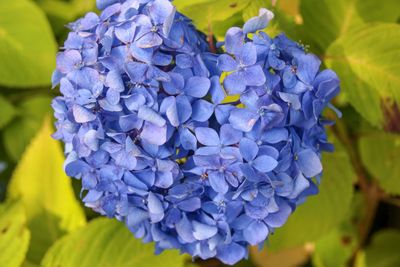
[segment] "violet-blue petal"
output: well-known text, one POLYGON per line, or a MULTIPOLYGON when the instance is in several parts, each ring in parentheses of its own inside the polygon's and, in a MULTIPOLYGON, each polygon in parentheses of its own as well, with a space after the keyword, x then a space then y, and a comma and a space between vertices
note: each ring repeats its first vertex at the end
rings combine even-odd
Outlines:
POLYGON ((197 221, 193 221, 192 223, 193 229, 193 236, 198 240, 205 240, 210 238, 217 234, 218 230, 219 229, 215 226, 205 224, 197 221))
POLYGON ((241 140, 239 146, 241 154, 245 160, 249 162, 254 160, 258 153, 259 149, 258 145, 252 140, 248 139, 249 138, 245 138, 241 140))
POLYGON ((297 162, 302 173, 307 177, 313 177, 321 173, 322 171, 322 165, 320 160, 318 156, 313 150, 309 149, 304 149, 297 154, 297 162))
POLYGON ((267 237, 269 233, 269 230, 267 226, 264 222, 256 220, 254 220, 250 225, 243 230, 243 235, 247 242, 251 245, 256 245, 264 241, 267 237))
POLYGON ((274 15, 272 12, 264 8, 261 8, 257 17, 254 17, 250 19, 244 24, 243 29, 244 33, 246 34, 250 33, 254 33, 267 27, 269 22, 273 19, 274 15))
POLYGON ((231 145, 239 143, 242 137, 242 133, 239 131, 233 128, 232 125, 228 124, 225 124, 221 126, 220 130, 220 134, 221 144, 226 145, 231 145))
POLYGON ((192 119, 199 122, 204 122, 208 120, 212 115, 214 111, 214 105, 202 99, 200 99, 193 103, 193 108, 192 119))
POLYGON ((163 145, 167 140, 167 129, 166 125, 160 127, 154 124, 149 122, 145 122, 144 125, 143 129, 140 136, 149 143, 157 145, 163 145))
POLYGON ((217 146, 220 144, 220 140, 217 132, 213 129, 211 128, 199 127, 195 129, 196 136, 198 141, 202 144, 208 146, 217 146))
POLYGON ((200 98, 204 97, 208 92, 210 88, 211 84, 210 80, 204 77, 201 77, 196 76, 189 78, 186 82, 186 84, 184 90, 186 94, 193 97, 200 98))
POLYGON ((252 131, 251 130, 259 118, 259 116, 253 112, 250 111, 245 109, 241 109, 237 108, 237 109, 232 110, 229 118, 229 121, 233 127, 233 128, 246 132, 252 131))
POLYGON ((227 193, 229 186, 225 179, 225 177, 223 173, 216 171, 209 173, 208 177, 211 187, 217 192, 223 194, 227 193))
POLYGON ((223 54, 218 57, 218 66, 221 71, 229 72, 237 69, 238 68, 238 64, 235 59, 231 56, 226 54, 223 54))
POLYGON ((275 159, 269 156, 265 155, 261 155, 254 160, 253 163, 254 168, 261 172, 269 172, 273 170, 277 167, 278 163, 275 159))
POLYGON ((78 105, 74 105, 72 108, 73 113, 75 121, 78 123, 85 123, 90 122, 96 119, 96 115, 87 109, 83 107, 78 105))

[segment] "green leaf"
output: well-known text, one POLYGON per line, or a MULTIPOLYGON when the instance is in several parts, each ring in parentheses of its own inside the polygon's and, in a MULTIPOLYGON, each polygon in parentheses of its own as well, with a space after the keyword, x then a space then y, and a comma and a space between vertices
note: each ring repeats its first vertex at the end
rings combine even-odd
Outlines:
POLYGON ((29 231, 26 226, 26 218, 22 204, 17 202, 9 202, 11 203, 4 204, 0 206, 0 262, 2 266, 9 267, 20 267, 24 259, 29 245, 30 235, 29 231))
POLYGON ((337 39, 360 26, 362 26, 366 23, 371 22, 396 22, 400 15, 400 10, 398 7, 398 0, 388 0, 381 4, 377 4, 376 0, 301 0, 300 11, 304 21, 304 32, 306 40, 310 42, 311 45, 315 45, 312 50, 317 53, 321 54, 337 39))
POLYGON ((399 177, 400 171, 400 135, 385 133, 374 133, 364 136, 362 136, 359 141, 359 148, 361 157, 363 164, 366 168, 379 183, 380 186, 388 193, 396 195, 400 195, 400 181, 399 177))
POLYGON ((289 248, 299 246, 305 243, 315 241, 339 225, 346 216, 350 206, 353 193, 353 182, 355 175, 350 162, 349 157, 343 147, 337 142, 335 142, 336 151, 331 154, 324 153, 323 158, 323 164, 324 170, 319 194, 308 198, 305 203, 298 208, 283 227, 276 230, 276 232, 270 239, 271 249, 278 249, 289 248))
POLYGON ((321 239, 317 241, 315 246, 315 250, 312 257, 313 267, 346 267, 348 262, 357 246, 357 233, 354 228, 353 231, 345 231, 348 229, 344 229, 340 228, 335 229, 322 237, 321 239))
POLYGON ((54 40, 50 26, 43 12, 36 6, 34 2, 26 0, 16 0, 14 1, 0 0, 0 85, 11 87, 36 87, 50 85, 52 71, 55 67, 56 44, 54 40))
POLYGON ((392 99, 398 104, 400 103, 400 43, 398 41, 400 38, 400 25, 387 23, 380 23, 376 24, 368 24, 343 36, 334 43, 328 50, 325 63, 337 72, 342 81, 342 87, 346 94, 349 101, 360 114, 374 126, 382 126, 383 122, 383 116, 381 108, 381 100, 392 99))
MULTIPOLYGON (((218 37, 223 37, 228 28, 232 27, 232 17, 236 15, 241 16, 242 12, 248 5, 252 1, 248 0, 238 0, 234 1, 230 0, 199 0, 193 1, 181 0, 177 0, 173 2, 176 5, 178 10, 193 20, 197 28, 207 34, 211 31, 212 33, 218 37)), ((234 19, 236 26, 243 26, 237 23, 237 19, 234 19)))
POLYGON ((400 234, 399 230, 386 229, 376 233, 373 237, 370 245, 366 249, 366 250, 358 255, 357 262, 357 267, 396 267, 400 266, 400 256, 399 252, 400 234))
POLYGON ((0 96, 0 105, 1 109, 0 124, 0 129, 1 129, 9 123, 13 118, 16 114, 16 111, 13 105, 5 98, 1 95, 0 96))
POLYGON ((400 14, 399 1, 397 0, 386 0, 380 4, 375 0, 358 0, 356 4, 357 9, 359 14, 363 19, 364 21, 369 22, 379 22, 377 21, 386 22, 396 22, 400 18, 400 14))
POLYGON ((103 267, 109 266, 128 267, 134 266, 147 267, 153 266, 174 267, 184 267, 185 256, 179 256, 178 252, 169 250, 164 252, 160 255, 154 255, 154 244, 143 244, 141 240, 135 238, 131 232, 120 222, 114 219, 99 218, 93 221, 86 226, 66 236, 54 244, 46 254, 42 262, 42 267, 52 267, 56 266, 71 267, 90 267, 94 266, 103 267))
POLYGON ((71 184, 71 180, 65 174, 63 170, 64 157, 59 143, 50 137, 53 131, 47 119, 44 124, 24 154, 11 179, 8 189, 8 198, 13 199, 20 199, 24 205, 28 221, 28 225, 32 235, 31 245, 28 254, 28 260, 34 263, 40 262, 41 258, 49 246, 62 235, 84 225, 85 219, 83 211, 75 197, 71 184))
POLYGON ((19 159, 25 150, 26 147, 29 143, 42 124, 43 119, 46 115, 51 113, 51 106, 50 108, 51 98, 48 96, 35 96, 37 97, 30 98, 22 102, 17 108, 18 114, 3 132, 3 142, 8 155, 15 161, 19 159))
POLYGON ((301 14, 304 21, 304 31, 309 39, 316 43, 317 47, 313 47, 312 52, 321 53, 327 49, 331 43, 351 29, 363 24, 363 20, 359 15, 356 6, 356 2, 359 0, 302 0, 300 6, 301 14))
POLYGON ((69 30, 64 26, 73 21, 78 17, 82 15, 87 12, 96 10, 95 5, 96 0, 75 0, 71 1, 57 0, 36 0, 39 6, 44 10, 48 17, 52 27, 56 35, 58 36, 69 30))

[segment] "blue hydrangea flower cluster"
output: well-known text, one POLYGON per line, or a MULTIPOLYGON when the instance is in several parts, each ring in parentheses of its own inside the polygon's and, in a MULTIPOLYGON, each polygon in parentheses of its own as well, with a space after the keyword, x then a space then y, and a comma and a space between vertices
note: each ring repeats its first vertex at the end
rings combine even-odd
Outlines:
POLYGON ((339 91, 339 79, 331 70, 320 71, 320 62, 316 56, 306 53, 303 47, 282 35, 272 38, 260 30, 265 29, 273 14, 264 9, 241 28, 234 27, 227 32, 222 55, 211 53, 204 35, 196 31, 189 19, 177 12, 169 0, 99 0, 100 16, 90 12, 83 18, 69 25, 71 30, 62 50, 57 56, 57 68, 53 76, 53 86, 60 84, 61 96, 55 98, 52 105, 55 111, 57 133, 53 136, 64 142, 66 155, 65 170, 69 176, 81 179, 83 203, 99 213, 123 221, 136 237, 146 242, 155 242, 157 253, 167 249, 176 249, 202 259, 215 257, 227 264, 233 264, 248 256, 248 245, 261 245, 275 229, 283 225, 294 210, 308 196, 317 192, 316 181, 322 174, 321 151, 333 149, 328 142, 324 126, 332 123, 321 116, 322 111, 339 91), (238 101, 229 103, 225 101, 226 95, 238 95, 238 101))

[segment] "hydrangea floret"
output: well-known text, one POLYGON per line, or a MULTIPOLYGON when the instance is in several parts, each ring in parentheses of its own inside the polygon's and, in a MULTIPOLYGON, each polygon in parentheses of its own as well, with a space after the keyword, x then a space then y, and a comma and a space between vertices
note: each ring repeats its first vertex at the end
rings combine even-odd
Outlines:
POLYGON ((211 53, 205 36, 196 30, 189 19, 178 12, 169 0, 97 0, 102 14, 90 13, 68 26, 71 30, 61 52, 57 56, 57 68, 53 75, 53 86, 60 85, 61 96, 55 98, 52 104, 57 120, 55 138, 64 142, 66 155, 65 170, 68 175, 82 181, 82 199, 86 206, 103 215, 123 221, 136 237, 146 242, 155 242, 157 254, 166 249, 178 249, 182 252, 204 259, 216 257, 227 264, 233 264, 248 256, 249 245, 262 246, 275 229, 282 226, 300 203, 308 196, 317 193, 319 179, 322 173, 321 152, 334 149, 328 142, 324 126, 333 123, 321 117, 323 110, 339 92, 339 79, 332 70, 320 70, 321 61, 315 56, 306 52, 303 47, 282 34, 272 38, 262 31, 273 17, 270 11, 261 8, 259 16, 251 19, 241 28, 235 27, 228 30, 221 54, 211 53), (238 101, 234 103, 224 101, 227 95, 238 95, 238 101))

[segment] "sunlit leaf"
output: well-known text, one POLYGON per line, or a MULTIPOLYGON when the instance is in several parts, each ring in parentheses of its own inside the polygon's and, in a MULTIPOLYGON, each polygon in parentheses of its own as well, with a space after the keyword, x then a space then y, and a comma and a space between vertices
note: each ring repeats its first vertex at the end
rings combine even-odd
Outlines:
POLYGON ((9 87, 35 87, 49 85, 51 78, 51 74, 55 66, 55 61, 54 56, 56 52, 56 46, 50 26, 43 12, 38 8, 34 2, 26 0, 16 0, 14 1, 0 0, 0 84, 9 87))
POLYGON ((376 126, 382 126, 383 120, 381 105, 382 100, 391 99, 400 104, 400 44, 398 41, 400 38, 400 24, 379 23, 377 24, 369 24, 363 27, 348 33, 339 39, 328 49, 325 63, 337 72, 342 81, 342 87, 347 96, 349 103, 366 119, 372 124, 376 126))
POLYGON ((42 263, 42 267, 52 267, 57 266, 70 267, 74 267, 78 266, 83 267, 104 267, 108 266, 129 267, 133 266, 148 267, 158 266, 167 267, 184 267, 185 256, 179 256, 178 252, 170 250, 164 252, 160 255, 154 255, 154 248, 153 244, 143 244, 140 240, 135 238, 131 232, 120 222, 113 219, 100 218, 93 221, 86 226, 66 236, 53 245, 46 254, 42 263))
POLYGON ((197 28, 207 34, 211 31, 211 32, 219 37, 224 36, 227 29, 233 26, 244 26, 237 23, 232 24, 231 18, 236 15, 241 17, 241 12, 248 6, 251 1, 249 0, 238 0, 234 1, 230 0, 198 0, 194 1, 180 0, 176 0, 174 3, 179 11, 188 16, 193 20, 197 28), (216 32, 214 28, 216 28, 216 32))
POLYGON ((74 195, 70 179, 65 174, 63 170, 63 165, 64 157, 59 143, 51 138, 52 130, 49 120, 46 120, 42 127, 29 146, 24 154, 13 175, 8 188, 8 197, 11 199, 21 199, 27 215, 29 229, 31 230, 32 238, 30 248, 28 254, 28 259, 34 263, 39 262, 44 253, 50 245, 62 235, 84 225, 85 223, 85 218, 82 210, 74 195))
POLYGON ((21 203, 15 202, 11 202, 6 204, 2 204, 0 207, 0 262, 1 266, 8 267, 19 267, 24 260, 29 244, 30 235, 29 231, 26 226, 26 218, 24 209, 21 203))

